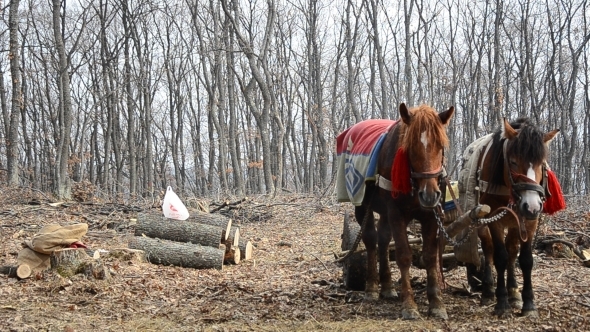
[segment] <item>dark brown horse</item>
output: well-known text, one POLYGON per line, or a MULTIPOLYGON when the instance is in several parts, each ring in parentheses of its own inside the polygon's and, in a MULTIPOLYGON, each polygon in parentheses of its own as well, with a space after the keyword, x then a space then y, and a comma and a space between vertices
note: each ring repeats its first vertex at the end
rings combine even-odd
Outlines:
MULTIPOLYGON (((522 315, 536 317, 538 313, 535 306, 531 276, 533 266, 532 241, 537 228, 539 215, 543 210, 543 203, 548 194, 547 189, 547 170, 546 161, 548 152, 547 145, 560 130, 555 130, 544 133, 527 118, 520 118, 511 123, 505 120, 502 126, 493 135, 486 153, 482 153, 479 162, 479 180, 480 196, 479 203, 489 205, 496 220, 479 229, 478 234, 480 238, 485 259, 482 284, 482 304, 492 303, 494 299, 493 279, 491 267, 494 263, 497 275, 495 315, 502 316, 512 313, 512 307, 522 309, 522 315), (515 276, 515 264, 517 256, 523 276, 522 294, 518 293, 518 286, 515 276)), ((473 272, 473 267, 468 266, 468 275, 473 272)))
POLYGON ((417 319, 419 315, 410 283, 410 266, 412 262, 412 252, 408 243, 407 227, 412 218, 420 221, 423 240, 423 258, 427 272, 427 295, 429 303, 429 316, 447 319, 447 313, 441 298, 442 280, 440 265, 440 241, 435 213, 440 205, 442 195, 440 186, 444 175, 444 148, 449 144, 446 132, 446 126, 454 112, 454 107, 439 114, 431 107, 424 105, 409 110, 404 103, 398 108, 402 120, 389 129, 383 142, 378 159, 376 181, 366 181, 366 189, 361 205, 355 207, 355 217, 362 226, 362 239, 367 250, 368 260, 366 294, 368 298, 378 298, 378 284, 381 280, 381 297, 390 298, 395 297, 389 264, 389 246, 392 236, 395 241, 395 256, 401 275, 402 318, 407 319, 417 319), (377 276, 376 253, 377 245, 379 249, 379 281, 377 276), (373 211, 381 216, 376 228, 373 211))

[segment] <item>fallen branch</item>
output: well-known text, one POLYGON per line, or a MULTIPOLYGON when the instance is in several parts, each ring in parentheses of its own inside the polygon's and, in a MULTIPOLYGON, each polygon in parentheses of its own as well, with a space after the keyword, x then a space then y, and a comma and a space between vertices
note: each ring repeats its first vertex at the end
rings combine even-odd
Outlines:
POLYGON ((548 239, 540 241, 541 245, 551 245, 555 243, 560 243, 570 247, 574 253, 575 254, 583 261, 587 261, 586 257, 584 255, 578 247, 578 246, 573 243, 569 241, 564 239, 555 238, 553 239, 548 239))

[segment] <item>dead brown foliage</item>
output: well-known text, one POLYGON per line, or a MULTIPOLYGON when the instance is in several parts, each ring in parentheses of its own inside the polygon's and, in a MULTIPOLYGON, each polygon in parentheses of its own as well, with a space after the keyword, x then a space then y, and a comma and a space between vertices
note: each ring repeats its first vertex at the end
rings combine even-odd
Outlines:
MULTIPOLYGON (((540 319, 532 321, 518 316, 516 311, 511 319, 498 319, 492 315, 493 307, 479 307, 479 295, 465 291, 464 267, 459 267, 444 274, 449 285, 444 297, 449 315, 449 321, 432 320, 426 316, 427 302, 424 290, 425 275, 422 270, 412 269, 418 305, 424 319, 410 322, 400 320, 400 301, 364 302, 360 293, 346 291, 342 286, 341 266, 334 263, 333 252, 340 250, 340 238, 344 212, 351 209, 351 205, 335 203, 331 198, 291 195, 272 199, 252 198, 240 203, 241 209, 235 216, 241 224, 242 235, 252 241, 255 246, 253 260, 236 265, 226 265, 223 270, 197 270, 108 259, 105 263, 113 277, 108 280, 90 280, 81 275, 66 280, 49 271, 25 280, 17 280, 0 274, 0 321, 6 331, 245 331, 487 331, 565 331, 590 329, 590 276, 578 257, 554 254, 560 245, 539 249, 533 277, 540 319)), ((132 204, 102 203, 72 203, 52 205, 47 195, 20 189, 2 189, 0 193, 0 266, 14 264, 22 241, 35 233, 42 226, 49 223, 65 224, 87 222, 91 229, 83 241, 93 249, 125 248, 129 236, 133 234, 133 219, 139 211, 152 209, 153 202, 132 204)), ((537 238, 561 237, 587 249, 590 215, 588 198, 583 198, 558 215, 545 220, 537 238)))

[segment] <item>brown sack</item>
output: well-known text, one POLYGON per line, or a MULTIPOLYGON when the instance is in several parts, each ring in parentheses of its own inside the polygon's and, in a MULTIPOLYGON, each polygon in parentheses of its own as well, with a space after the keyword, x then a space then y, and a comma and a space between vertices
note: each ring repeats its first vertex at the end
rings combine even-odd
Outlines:
POLYGON ((73 224, 75 225, 62 226, 53 224, 43 227, 38 233, 33 236, 31 240, 25 241, 25 244, 31 249, 39 253, 50 255, 55 250, 70 246, 74 242, 80 241, 83 236, 88 232, 88 225, 85 223, 73 224))
POLYGON ((19 266, 23 264, 27 264, 31 269, 32 273, 45 270, 50 267, 50 255, 36 252, 29 248, 25 248, 18 252, 17 262, 19 266))

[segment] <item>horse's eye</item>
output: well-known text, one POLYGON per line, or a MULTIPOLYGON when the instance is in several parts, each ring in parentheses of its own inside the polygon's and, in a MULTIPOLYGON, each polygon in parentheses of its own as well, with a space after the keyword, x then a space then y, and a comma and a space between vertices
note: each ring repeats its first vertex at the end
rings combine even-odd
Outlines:
POLYGON ((509 162, 511 167, 517 167, 518 165, 516 161, 512 160, 510 160, 510 162, 509 162))

